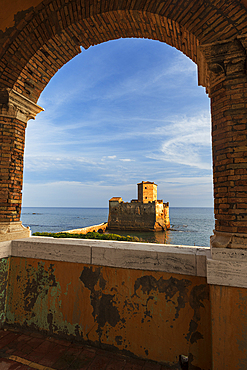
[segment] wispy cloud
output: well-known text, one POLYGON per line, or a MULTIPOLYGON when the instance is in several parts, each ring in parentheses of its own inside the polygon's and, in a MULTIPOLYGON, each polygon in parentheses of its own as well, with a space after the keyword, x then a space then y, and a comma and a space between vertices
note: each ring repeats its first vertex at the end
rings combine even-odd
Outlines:
POLYGON ((41 171, 46 170, 53 171, 54 168, 59 169, 59 168, 64 170, 67 169, 77 168, 83 165, 88 165, 98 167, 101 165, 99 163, 90 158, 79 157, 69 156, 65 157, 65 156, 58 157, 54 155, 41 155, 43 154, 36 156, 31 155, 26 157, 25 169, 31 171, 41 171))
POLYGON ((24 187, 24 194, 28 191, 41 197, 49 196, 51 206, 55 204, 53 198, 60 197, 63 206, 65 202, 64 198, 72 194, 87 205, 94 190, 106 198, 120 194, 126 200, 134 198, 136 183, 146 179, 166 186, 172 196, 186 189, 188 198, 192 188, 197 186, 205 192, 210 182, 200 183, 198 179, 207 176, 211 167, 210 120, 208 114, 204 114, 208 106, 208 99, 202 89, 197 87, 196 67, 188 58, 167 45, 149 40, 122 40, 103 44, 90 48, 64 66, 53 78, 41 96, 39 103, 46 110, 33 121, 29 121, 26 136, 24 187), (77 196, 87 188, 88 199, 77 196), (188 183, 188 177, 196 179, 194 183, 188 183), (123 194, 122 188, 130 190, 123 194), (112 193, 106 192, 108 186, 112 193), (185 176, 186 180, 179 182, 185 176), (56 185, 59 189, 56 195, 56 185))
MULTIPOLYGON (((75 102, 92 102, 97 100, 106 101, 116 101, 116 99, 131 99, 132 95, 138 96, 151 95, 154 93, 170 90, 175 90, 179 85, 182 86, 185 79, 192 76, 196 81, 196 65, 182 54, 169 46, 161 43, 154 43, 150 40, 132 39, 131 40, 125 39, 95 46, 90 48, 75 58, 68 64, 63 67, 52 79, 49 84, 49 91, 53 93, 47 93, 48 86, 39 99, 38 104, 44 107, 52 119, 63 115, 64 109, 75 102), (142 50, 148 50, 147 46, 152 48, 153 56, 157 48, 158 53, 153 57, 149 57, 145 64, 145 58, 139 56, 137 63, 138 69, 127 67, 135 64, 132 53, 139 55, 133 44, 140 48, 145 43, 146 47, 142 50), (172 63, 169 63, 168 52, 172 53, 172 63), (123 66, 124 60, 128 54, 128 58, 127 65, 123 66), (74 74, 73 70, 78 70, 74 74)), ((192 91, 188 84, 184 84, 183 89, 178 89, 177 93, 188 88, 192 91)))
POLYGON ((166 134, 167 139, 161 143, 158 154, 154 154, 148 155, 148 157, 174 163, 180 164, 205 170, 210 170, 212 166, 211 161, 211 131, 210 118, 208 114, 205 114, 190 118, 185 117, 185 118, 178 117, 164 127, 158 127, 155 132, 161 135, 166 134))
POLYGON ((187 58, 185 58, 182 54, 178 53, 174 58, 173 63, 167 66, 164 62, 160 61, 146 69, 142 69, 134 74, 125 76, 116 83, 110 89, 106 90, 104 95, 99 98, 104 100, 129 99, 134 95, 135 97, 148 96, 152 96, 155 92, 155 94, 164 92, 168 90, 177 90, 177 95, 179 91, 179 95, 190 87, 187 85, 182 86, 184 80, 191 76, 196 77, 196 65, 187 58), (178 89, 179 85, 181 89, 178 89))

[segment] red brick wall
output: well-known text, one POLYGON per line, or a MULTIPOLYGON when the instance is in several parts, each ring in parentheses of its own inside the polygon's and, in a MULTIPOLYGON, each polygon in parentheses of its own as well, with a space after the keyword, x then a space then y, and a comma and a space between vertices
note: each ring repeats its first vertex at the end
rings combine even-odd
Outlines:
POLYGON ((212 109, 213 131, 214 183, 215 210, 216 226, 216 230, 232 232, 247 233, 247 147, 246 143, 247 133, 247 109, 246 111, 247 86, 246 75, 245 77, 233 79, 216 86, 212 90, 212 109))
MULTIPOLYGON (((111 1, 67 0, 45 0, 37 6, 30 0, 30 8, 17 11, 13 20, 10 16, 9 27, 0 30, 0 86, 12 88, 35 102, 46 85, 58 69, 80 52, 80 45, 85 48, 109 40, 125 37, 143 37, 161 41, 173 46, 184 53, 196 63, 198 59, 198 46, 237 37, 247 33, 247 11, 243 1, 193 0, 164 1, 158 0, 115 0, 111 1)), ((220 81, 212 77, 210 90, 212 102, 214 173, 216 231, 247 232, 246 193, 246 148, 245 144, 246 134, 246 85, 245 70, 238 76, 233 73, 227 74, 227 78, 220 81)), ((6 169, 5 150, 2 146, 2 171, 8 190, 2 190, 1 212, 9 219, 18 219, 20 210, 22 171, 22 159, 18 159, 19 163, 8 164, 6 169)), ((8 154, 14 158, 17 150, 10 147, 8 154)), ((15 6, 14 0, 9 1, 13 2, 12 10, 15 6)), ((2 135, 6 136, 5 128, 2 135)))
POLYGON ((21 209, 22 194, 21 194, 23 178, 23 160, 25 137, 25 124, 15 119, 0 117, 0 128, 1 126, 0 135, 0 221, 19 221, 20 217, 21 209))
POLYGON ((39 95, 50 79, 62 65, 71 59, 80 52, 79 44, 85 48, 109 40, 125 37, 144 37, 168 43, 184 53, 194 61, 197 62, 197 47, 199 43, 208 43, 233 37, 247 32, 247 25, 246 8, 238 0, 226 1, 216 1, 180 0, 176 1, 146 0, 139 1, 133 0, 94 1, 82 0, 47 0, 16 15, 9 28, 0 34, 0 84, 5 87, 13 87, 34 101, 38 99, 39 95))
POLYGON ((237 233, 247 233, 247 87, 246 62, 245 39, 241 39, 221 44, 209 45, 202 48, 208 64, 209 72, 209 89, 211 100, 212 122, 213 159, 214 179, 214 188, 216 229, 217 231, 237 233))

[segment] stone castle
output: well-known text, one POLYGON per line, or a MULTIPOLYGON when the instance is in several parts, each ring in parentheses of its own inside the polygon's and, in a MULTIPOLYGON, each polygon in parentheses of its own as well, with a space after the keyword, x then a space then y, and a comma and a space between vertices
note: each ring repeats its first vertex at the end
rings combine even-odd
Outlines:
POLYGON ((115 229, 122 230, 151 231, 161 231, 170 228, 169 211, 169 203, 163 203, 163 200, 157 200, 157 183, 147 181, 143 181, 137 184, 138 188, 138 199, 134 199, 130 202, 123 202, 122 197, 114 197, 109 200, 109 207, 108 228, 111 230, 115 229))

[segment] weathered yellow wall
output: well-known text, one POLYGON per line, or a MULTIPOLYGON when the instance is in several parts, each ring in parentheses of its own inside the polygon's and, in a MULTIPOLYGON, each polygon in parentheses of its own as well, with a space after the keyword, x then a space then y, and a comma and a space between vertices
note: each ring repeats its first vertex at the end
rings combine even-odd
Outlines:
POLYGON ((0 259, 0 327, 3 325, 6 319, 6 308, 7 288, 8 284, 9 264, 9 258, 4 258, 0 259))
POLYGON ((212 316, 212 342, 213 364, 213 370, 246 370, 247 368, 247 289, 243 288, 230 287, 226 286, 211 285, 210 289, 212 316))
POLYGON ((164 362, 170 365, 178 363, 179 355, 188 355, 192 366, 198 366, 198 369, 211 369, 211 344, 209 294, 209 289, 205 278, 192 276, 128 269, 104 267, 74 263, 47 261, 42 261, 34 259, 11 257, 7 311, 7 323, 67 336, 74 336, 95 345, 99 345, 140 357, 164 362))

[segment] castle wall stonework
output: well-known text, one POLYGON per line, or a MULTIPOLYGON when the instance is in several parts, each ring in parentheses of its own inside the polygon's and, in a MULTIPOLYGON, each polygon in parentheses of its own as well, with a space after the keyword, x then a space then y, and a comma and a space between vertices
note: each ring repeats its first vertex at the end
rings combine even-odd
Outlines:
POLYGON ((149 181, 144 182, 137 184, 138 188, 138 201, 141 202, 147 203, 151 201, 157 200, 157 185, 152 182, 147 182, 149 181))
POLYGON ((157 200, 157 185, 149 182, 143 182, 138 185, 138 200, 133 200, 129 203, 127 202, 123 202, 121 197, 115 197, 109 200, 109 207, 108 228, 118 230, 156 231, 161 231, 170 228, 169 211, 169 203, 163 203, 163 200, 157 200))

